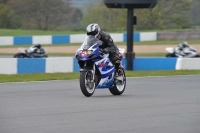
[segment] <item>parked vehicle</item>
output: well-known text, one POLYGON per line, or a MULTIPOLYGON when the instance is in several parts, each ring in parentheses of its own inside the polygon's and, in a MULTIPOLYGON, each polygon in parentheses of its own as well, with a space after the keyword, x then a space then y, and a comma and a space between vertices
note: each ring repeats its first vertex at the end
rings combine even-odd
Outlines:
MULTIPOLYGON (((84 42, 81 47, 77 50, 75 56, 78 61, 78 62, 80 69, 80 87, 83 94, 87 97, 88 97, 92 96, 95 90, 95 89, 102 88, 109 88, 110 92, 114 95, 120 95, 124 92, 126 85, 126 78, 124 70, 125 69, 121 66, 120 68, 121 74, 117 76, 115 74, 115 68, 112 63, 111 63, 109 58, 109 54, 105 54, 101 52, 99 46, 103 43, 93 36, 87 36, 84 42)), ((122 59, 124 53, 124 49, 119 49, 120 53, 120 59, 122 59)))

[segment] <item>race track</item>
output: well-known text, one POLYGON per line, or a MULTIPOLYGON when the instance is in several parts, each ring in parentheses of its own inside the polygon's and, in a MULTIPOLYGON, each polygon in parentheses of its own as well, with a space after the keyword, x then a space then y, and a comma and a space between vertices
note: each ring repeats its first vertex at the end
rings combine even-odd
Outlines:
POLYGON ((200 75, 196 76, 182 76, 160 77, 153 77, 131 78, 127 78, 127 86, 123 95, 119 96, 112 96, 108 89, 100 90, 96 90, 93 96, 89 98, 83 96, 79 88, 79 80, 58 81, 40 82, 18 83, 8 83, 0 84, 0 133, 200 133, 200 75))

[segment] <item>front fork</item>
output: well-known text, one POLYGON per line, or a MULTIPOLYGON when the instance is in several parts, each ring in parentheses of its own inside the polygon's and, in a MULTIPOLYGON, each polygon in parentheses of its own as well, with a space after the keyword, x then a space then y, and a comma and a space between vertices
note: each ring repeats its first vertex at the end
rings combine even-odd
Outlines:
MULTIPOLYGON (((86 77, 89 75, 89 82, 94 82, 95 80, 95 64, 94 62, 92 69, 87 71, 86 75, 88 75, 86 77)), ((87 80, 88 82, 88 79, 86 79, 87 80)))

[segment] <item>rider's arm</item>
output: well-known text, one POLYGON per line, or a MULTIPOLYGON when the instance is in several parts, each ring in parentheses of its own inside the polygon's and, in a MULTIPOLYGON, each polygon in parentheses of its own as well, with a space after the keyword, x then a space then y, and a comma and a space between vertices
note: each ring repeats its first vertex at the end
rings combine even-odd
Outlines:
POLYGON ((115 46, 115 45, 112 38, 111 38, 110 34, 107 33, 103 31, 101 32, 102 40, 103 42, 107 42, 109 48, 110 47, 115 46))
POLYGON ((41 48, 41 54, 47 53, 46 52, 44 48, 41 48))
POLYGON ((102 35, 101 39, 102 41, 107 43, 109 52, 118 52, 118 48, 117 47, 114 43, 112 38, 111 38, 110 34, 107 33, 102 31, 101 34, 102 35))
POLYGON ((175 50, 175 54, 180 57, 183 56, 185 56, 184 51, 183 53, 183 48, 181 47, 176 47, 175 50))

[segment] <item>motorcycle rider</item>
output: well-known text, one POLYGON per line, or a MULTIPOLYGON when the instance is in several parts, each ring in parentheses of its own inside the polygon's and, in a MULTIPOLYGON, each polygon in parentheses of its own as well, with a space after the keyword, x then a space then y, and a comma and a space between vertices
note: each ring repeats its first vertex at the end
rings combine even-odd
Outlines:
POLYGON ((28 52, 34 57, 39 57, 37 58, 44 56, 42 55, 46 53, 44 49, 45 48, 42 48, 41 44, 37 44, 32 46, 28 49, 28 52))
POLYGON ((185 42, 183 42, 180 44, 175 48, 175 52, 179 54, 183 57, 187 57, 190 58, 195 57, 199 57, 198 53, 197 53, 196 49, 188 45, 188 43, 184 41, 185 42))
POLYGON ((119 70, 121 62, 119 58, 119 50, 115 44, 114 44, 113 40, 109 34, 103 31, 102 32, 98 24, 96 23, 91 23, 93 24, 89 24, 86 29, 87 35, 92 35, 94 36, 103 42, 103 44, 99 47, 101 52, 106 53, 106 54, 109 53, 109 58, 112 63, 115 67, 116 71, 115 76, 119 76, 121 74, 119 70))

